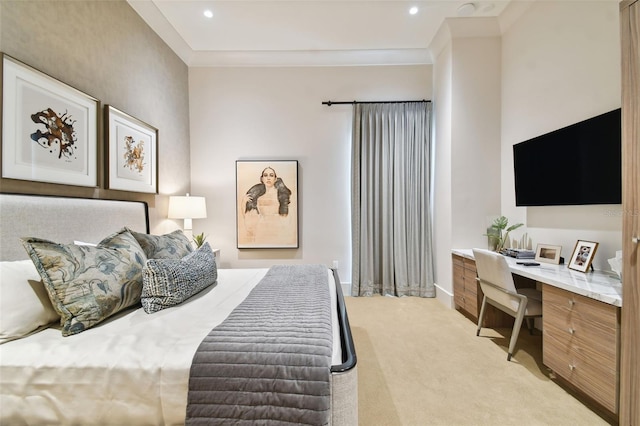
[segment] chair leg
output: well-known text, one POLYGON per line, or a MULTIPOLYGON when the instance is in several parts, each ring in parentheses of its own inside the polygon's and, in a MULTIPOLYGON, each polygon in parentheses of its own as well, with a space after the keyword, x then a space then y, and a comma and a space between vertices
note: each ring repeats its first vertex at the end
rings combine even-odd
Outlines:
POLYGON ((525 300, 521 301, 519 307, 517 315, 515 319, 514 326, 511 337, 509 347, 507 360, 510 361, 513 353, 525 313, 527 301, 525 300))
POLYGON ((483 299, 481 307, 480 315, 478 319, 477 331, 476 336, 479 336, 481 328, 482 328, 483 321, 486 307, 486 296, 483 296, 483 299))
POLYGON ((526 317, 525 319, 530 336, 534 334, 534 318, 530 317, 526 317))

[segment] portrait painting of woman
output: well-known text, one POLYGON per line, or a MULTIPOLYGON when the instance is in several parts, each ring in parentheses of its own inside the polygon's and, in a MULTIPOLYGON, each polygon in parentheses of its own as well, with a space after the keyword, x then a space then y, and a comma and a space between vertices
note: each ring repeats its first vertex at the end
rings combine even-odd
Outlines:
POLYGON ((237 194, 237 238, 238 248, 298 248, 297 185, 297 161, 236 161, 237 194))

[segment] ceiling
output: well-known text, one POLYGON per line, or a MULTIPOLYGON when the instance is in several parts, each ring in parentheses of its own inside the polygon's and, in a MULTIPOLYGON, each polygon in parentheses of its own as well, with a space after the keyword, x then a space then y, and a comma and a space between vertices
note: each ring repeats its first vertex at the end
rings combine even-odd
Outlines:
POLYGON ((499 16, 510 0, 424 0, 418 1, 386 0, 131 0, 127 0, 130 5, 188 66, 293 66, 427 64, 432 62, 428 48, 445 18, 458 17, 482 17, 499 16), (410 15, 410 7, 417 7, 417 13, 410 15), (204 17, 205 10, 211 11, 212 17, 204 17))

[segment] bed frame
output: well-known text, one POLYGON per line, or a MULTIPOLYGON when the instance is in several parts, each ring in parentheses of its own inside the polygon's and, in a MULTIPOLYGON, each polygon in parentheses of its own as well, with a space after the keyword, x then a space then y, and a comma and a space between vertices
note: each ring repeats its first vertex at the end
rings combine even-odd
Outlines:
MULTIPOLYGON (((119 230, 124 226, 139 232, 149 232, 149 222, 148 207, 145 202, 108 200, 15 194, 0 194, 0 260, 4 261, 28 259, 27 254, 20 241, 21 237, 38 237, 66 244, 75 241, 98 242, 106 236, 119 230)), ((336 285, 338 312, 341 334, 342 364, 331 367, 331 386, 332 390, 331 409, 331 425, 357 425, 358 409, 356 355, 343 296, 340 285, 336 285)), ((337 284, 341 283, 335 268, 333 272, 337 284)))

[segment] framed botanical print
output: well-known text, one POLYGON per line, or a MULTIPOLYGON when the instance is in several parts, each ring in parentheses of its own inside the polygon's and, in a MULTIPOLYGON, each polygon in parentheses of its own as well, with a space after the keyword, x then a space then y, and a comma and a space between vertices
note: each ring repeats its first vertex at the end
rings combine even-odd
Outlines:
POLYGON ((3 53, 2 61, 2 177, 6 178, 91 187, 97 186, 97 125, 99 106, 98 100, 70 86, 24 64, 3 53))
POLYGON ((107 104, 105 108, 107 155, 107 173, 106 186, 110 189, 150 193, 157 193, 158 164, 157 155, 157 146, 158 130, 151 126, 107 104))
POLYGON ((256 161, 240 161, 236 161, 237 224, 237 248, 298 248, 298 162, 294 160, 256 161))

